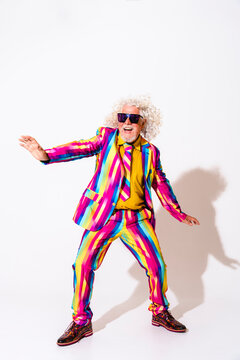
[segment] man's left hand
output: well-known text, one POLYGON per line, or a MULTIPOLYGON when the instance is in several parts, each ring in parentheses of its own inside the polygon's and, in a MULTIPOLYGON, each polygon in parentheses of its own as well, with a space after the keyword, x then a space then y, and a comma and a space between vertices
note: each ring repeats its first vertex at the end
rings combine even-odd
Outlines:
POLYGON ((191 226, 194 225, 200 225, 200 223, 196 218, 189 215, 186 215, 188 216, 184 219, 186 220, 181 221, 184 223, 191 226))

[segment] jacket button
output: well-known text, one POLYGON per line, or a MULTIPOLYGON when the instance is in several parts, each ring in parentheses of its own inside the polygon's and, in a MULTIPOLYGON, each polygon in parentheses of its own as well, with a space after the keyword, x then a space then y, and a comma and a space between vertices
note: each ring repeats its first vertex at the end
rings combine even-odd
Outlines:
POLYGON ((117 204, 113 203, 111 204, 114 206, 117 204))

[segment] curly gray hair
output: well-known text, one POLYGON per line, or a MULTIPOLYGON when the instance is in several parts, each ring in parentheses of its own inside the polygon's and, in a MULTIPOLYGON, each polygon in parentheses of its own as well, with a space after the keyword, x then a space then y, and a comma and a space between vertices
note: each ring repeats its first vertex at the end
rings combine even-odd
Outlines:
POLYGON ((155 107, 152 103, 149 95, 140 95, 135 97, 131 96, 124 98, 122 98, 117 102, 113 105, 113 110, 105 119, 105 124, 110 127, 117 128, 118 126, 117 113, 121 112, 124 105, 132 105, 136 106, 139 110, 140 114, 146 119, 145 125, 141 132, 141 135, 148 140, 150 140, 158 135, 160 130, 159 128, 161 124, 161 117, 160 110, 155 107))

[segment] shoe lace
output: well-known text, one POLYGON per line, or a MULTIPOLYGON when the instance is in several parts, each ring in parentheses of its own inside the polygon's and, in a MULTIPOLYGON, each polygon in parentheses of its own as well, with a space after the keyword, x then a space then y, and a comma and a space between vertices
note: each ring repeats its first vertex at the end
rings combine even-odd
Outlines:
POLYGON ((77 325, 74 321, 72 321, 65 331, 66 336, 67 335, 75 332, 77 325))
POLYGON ((174 318, 169 310, 163 310, 162 312, 164 315, 166 319, 171 320, 176 320, 174 318))

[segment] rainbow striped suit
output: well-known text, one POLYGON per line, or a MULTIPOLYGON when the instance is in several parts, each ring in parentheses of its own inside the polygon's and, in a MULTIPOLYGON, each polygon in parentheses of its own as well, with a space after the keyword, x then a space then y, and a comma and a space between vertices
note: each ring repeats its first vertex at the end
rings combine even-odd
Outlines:
POLYGON ((148 278, 150 294, 149 298, 151 303, 148 309, 156 316, 160 311, 168 308, 169 304, 165 294, 167 287, 166 267, 154 228, 155 221, 151 193, 151 186, 155 190, 163 206, 173 216, 181 222, 187 216, 182 212, 170 185, 161 167, 159 150, 141 137, 141 146, 146 208, 139 210, 114 210, 118 199, 124 175, 124 170, 120 155, 117 149, 117 140, 118 130, 101 126, 97 131, 97 135, 89 140, 76 141, 50 149, 45 150, 49 157, 48 163, 60 162, 80 159, 84 157, 96 155, 97 159, 95 173, 83 194, 74 215, 74 221, 85 228, 73 268, 74 272, 74 293, 72 305, 73 313, 73 319, 77 324, 82 325, 89 323, 93 315, 90 306, 95 270, 99 268, 111 244, 118 237, 122 242, 132 253, 141 266, 145 269, 148 278))
MULTIPOLYGON (((95 173, 83 194, 74 215, 73 220, 84 228, 93 231, 99 230, 107 223, 115 208, 118 198, 124 174, 124 169, 117 148, 116 139, 118 134, 118 130, 112 128, 102 127, 97 130, 97 135, 89 140, 79 140, 46 150, 50 160, 46 163, 54 163, 74 160, 96 155, 97 159, 95 173)), ((179 221, 185 220, 186 214, 182 212, 168 180, 162 170, 160 159, 160 151, 153 145, 142 138, 141 144, 143 169, 144 173, 145 199, 147 208, 151 210, 153 214, 152 221, 154 226, 155 222, 151 192, 151 186, 154 189, 164 208, 179 221)))

